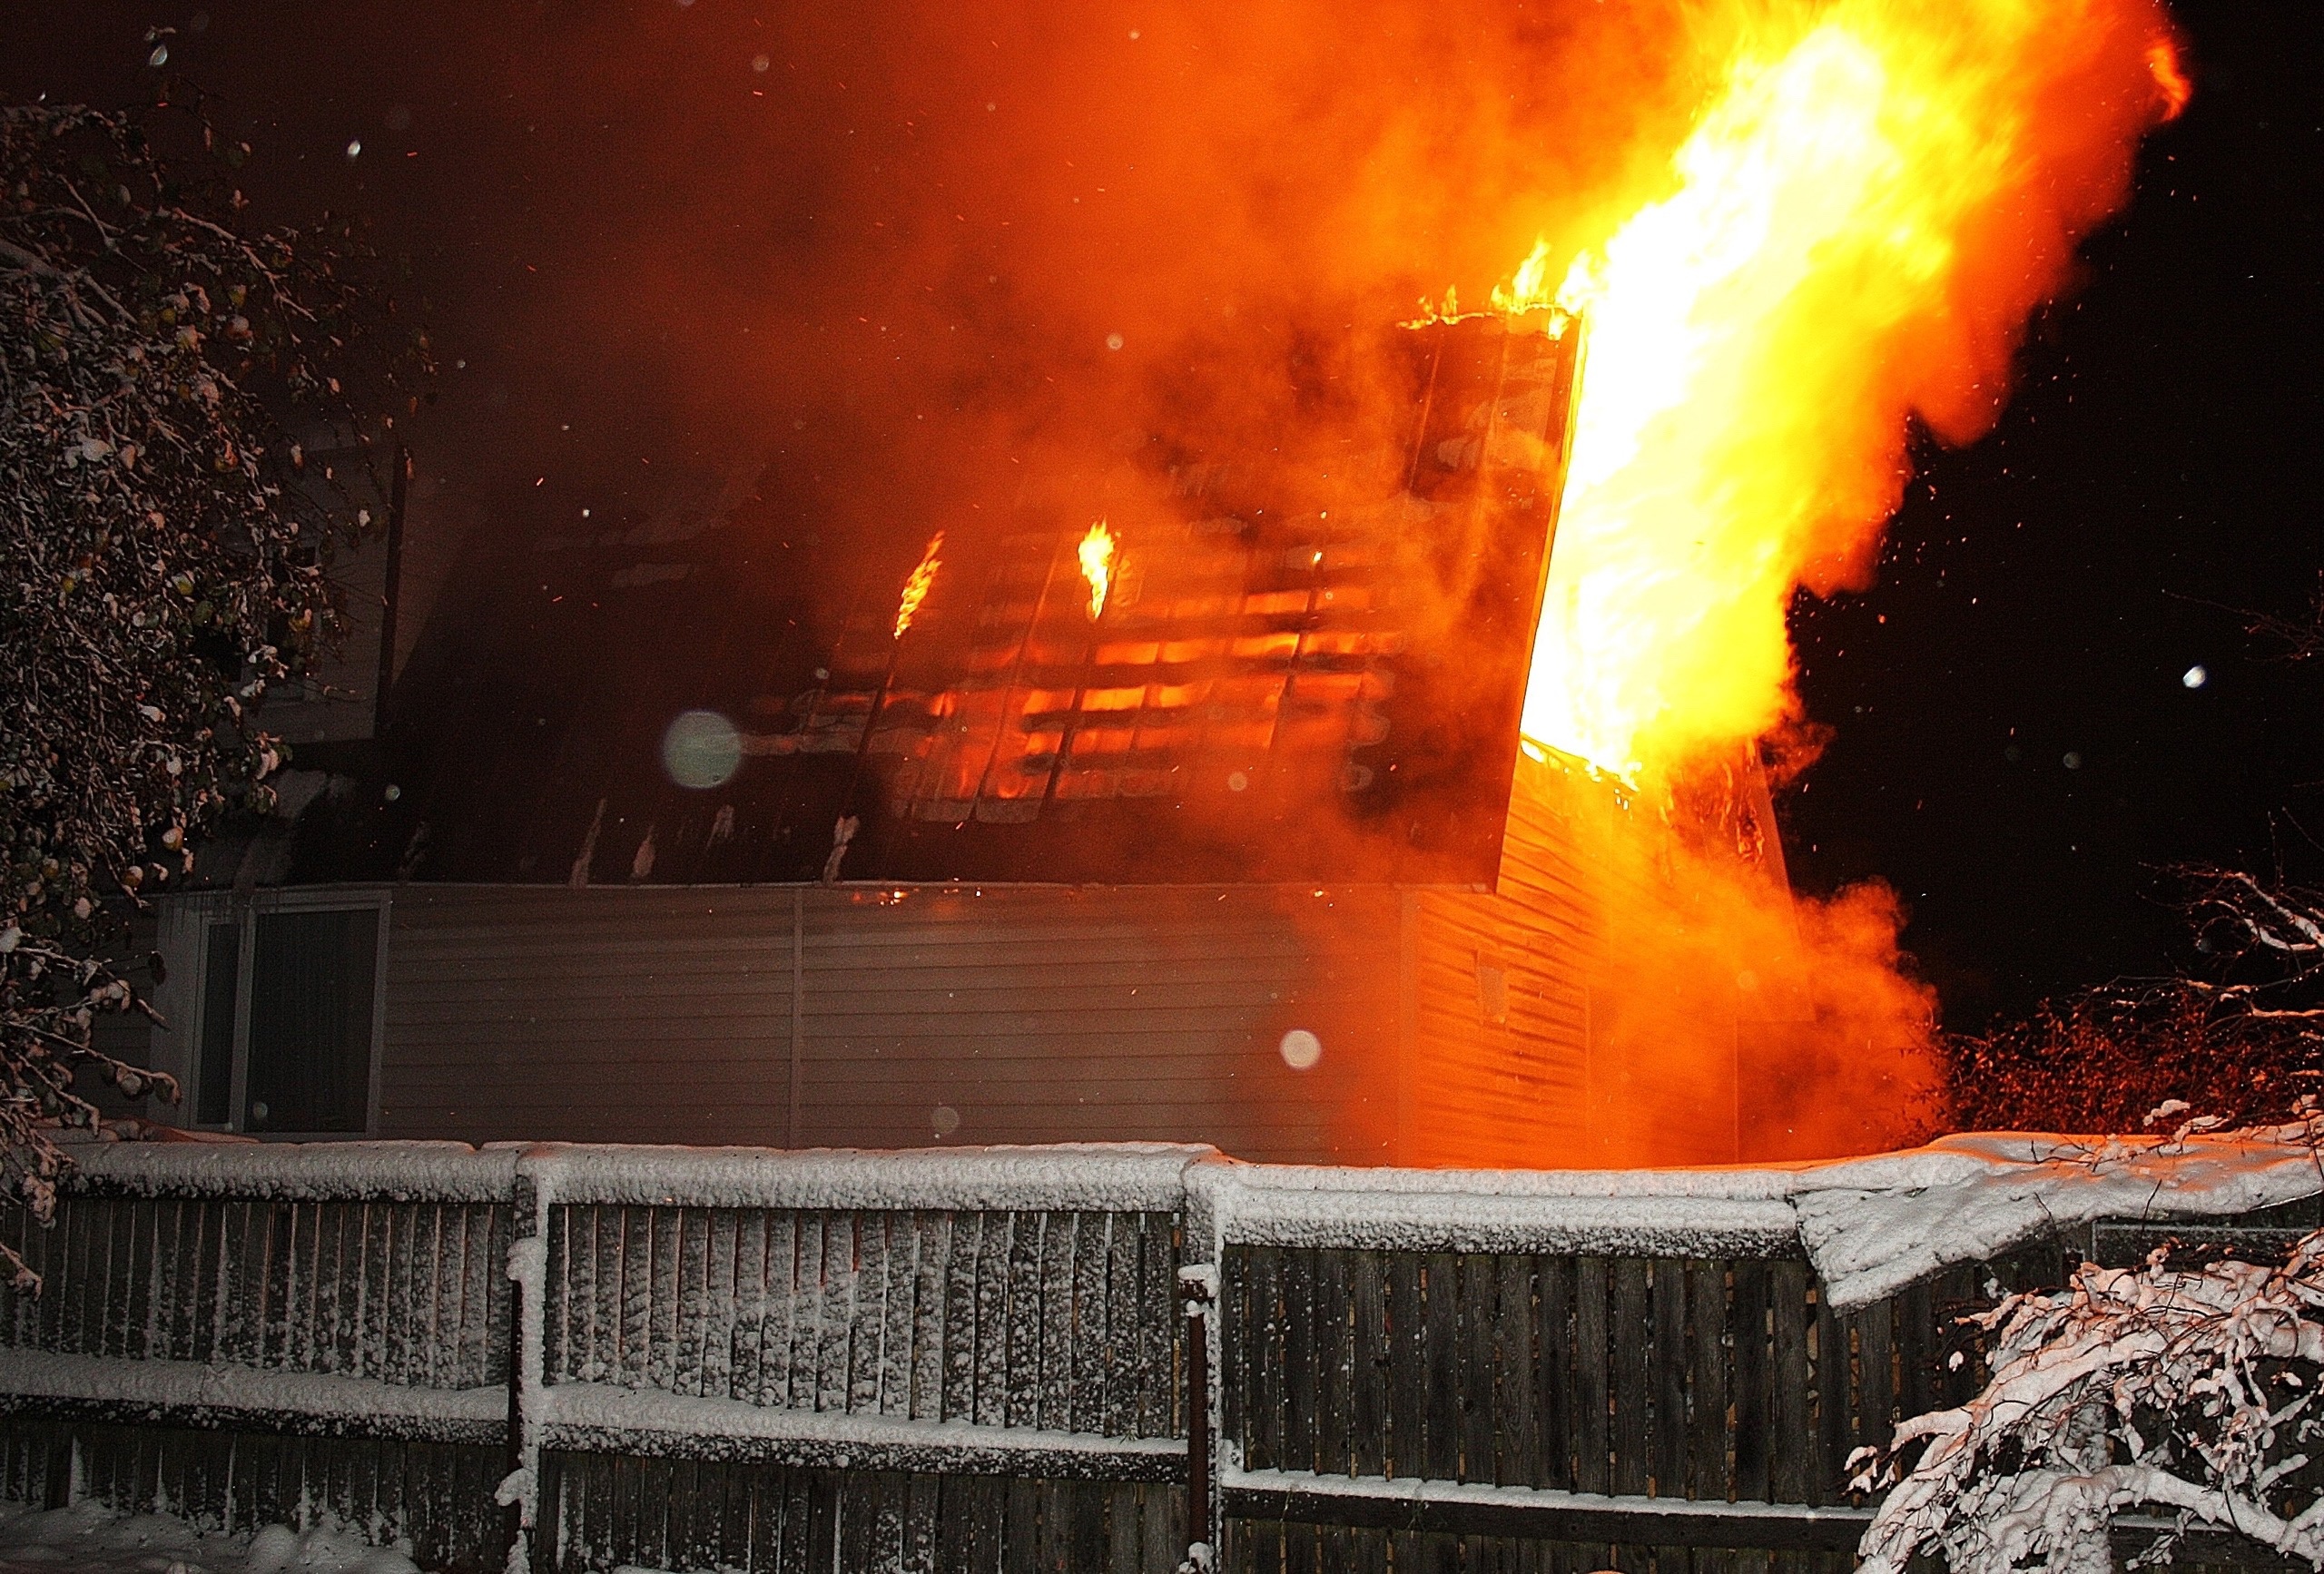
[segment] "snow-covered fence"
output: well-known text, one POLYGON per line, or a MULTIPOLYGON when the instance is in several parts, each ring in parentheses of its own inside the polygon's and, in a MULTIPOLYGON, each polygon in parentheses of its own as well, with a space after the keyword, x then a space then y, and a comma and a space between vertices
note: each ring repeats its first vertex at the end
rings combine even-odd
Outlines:
POLYGON ((877 1154, 394 1144, 93 1146, 51 1232, 5 1226, 48 1284, 40 1299, 0 1291, 0 1491, 23 1500, 164 1506, 213 1525, 341 1517, 446 1569, 497 1567, 512 1547, 541 1574, 642 1567, 698 1570, 1176 1570, 1182 1559, 1252 1570, 1627 1566, 1689 1548, 1697 1561, 1843 1567, 1868 1510, 1844 1490, 1844 1461, 1908 1415, 1968 1397, 1983 1378, 1957 1316, 2004 1288, 2057 1284, 2072 1262, 2135 1259, 2172 1216, 2248 1215, 2324 1190, 2312 1149, 2295 1143, 2080 1146, 1988 1137, 1850 1164, 1763 1171, 1466 1174, 1241 1166, 1204 1148, 1146 1146, 877 1154))

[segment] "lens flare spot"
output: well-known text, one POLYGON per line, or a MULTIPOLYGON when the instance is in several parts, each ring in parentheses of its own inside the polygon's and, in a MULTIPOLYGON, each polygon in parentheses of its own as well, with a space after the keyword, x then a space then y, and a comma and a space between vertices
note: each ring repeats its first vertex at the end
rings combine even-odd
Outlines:
POLYGON ((663 765, 672 781, 681 787, 700 791, 722 786, 734 776, 742 759, 742 739, 734 724, 724 715, 710 710, 689 710, 675 718, 665 732, 662 748, 663 765))

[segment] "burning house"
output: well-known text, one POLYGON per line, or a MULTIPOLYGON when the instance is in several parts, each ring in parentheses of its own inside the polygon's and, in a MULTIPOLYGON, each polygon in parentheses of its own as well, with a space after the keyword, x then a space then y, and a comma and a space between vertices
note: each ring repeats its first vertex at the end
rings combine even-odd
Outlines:
MULTIPOLYGON (((1037 471, 1000 521, 949 520, 908 568, 822 625, 769 617, 734 566, 733 495, 575 540, 536 540, 596 620, 576 627, 439 616, 401 680, 394 726, 370 744, 302 750, 275 821, 208 849, 195 885, 158 904, 163 1014, 146 1052, 188 1090, 168 1120, 253 1135, 843 1145, 1202 1138, 1250 1159, 1585 1164, 1614 1154, 1610 1108, 1646 1109, 1660 1157, 1724 1158, 1749 1150, 1736 1095, 1752 1028, 1731 986, 1665 1004, 1737 1024, 1724 1064, 1675 1068, 1630 1058, 1658 1008, 1607 1003, 1622 962, 1604 910, 1617 821, 1649 813, 1609 782, 1519 740, 1518 724, 1563 474, 1581 333, 1548 310, 1436 320, 1400 339, 1396 467, 1335 477, 1251 452, 1127 457, 1108 472, 1037 471)), ((1746 769, 1701 821, 1773 842, 1762 782, 1746 769)), ((1653 911, 1669 871, 1630 869, 1631 918, 1653 911)))

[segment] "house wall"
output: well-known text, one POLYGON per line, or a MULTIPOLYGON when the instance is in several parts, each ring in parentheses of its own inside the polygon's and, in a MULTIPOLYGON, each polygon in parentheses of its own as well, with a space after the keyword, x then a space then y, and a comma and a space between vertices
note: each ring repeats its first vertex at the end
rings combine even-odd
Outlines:
POLYGON ((878 1146, 1075 1140, 1203 1140, 1250 1159, 1365 1161, 1387 1157, 1387 1079, 1398 1030, 1395 894, 1258 888, 1066 889, 399 887, 392 889, 377 1133, 394 1137, 878 1146), (1294 1027, 1317 1034, 1324 1052, 1312 1070, 1287 1067, 1277 1045, 1294 1027))
POLYGON ((1588 1149, 1590 985, 1605 948, 1581 841, 1558 778, 1529 761, 1520 770, 1506 830, 1497 890, 1489 894, 1439 890, 1413 892, 1413 936, 1410 965, 1414 1052, 1404 1074, 1408 1162, 1487 1166, 1559 1166, 1591 1163, 1588 1149))

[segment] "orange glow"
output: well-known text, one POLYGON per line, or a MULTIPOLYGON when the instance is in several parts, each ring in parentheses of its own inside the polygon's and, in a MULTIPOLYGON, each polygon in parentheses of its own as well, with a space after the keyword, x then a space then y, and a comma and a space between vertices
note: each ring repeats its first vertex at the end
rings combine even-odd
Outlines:
POLYGON ((1093 524, 1079 542, 1078 549, 1079 566, 1089 590, 1088 615, 1093 622, 1101 615, 1113 578, 1113 565, 1117 550, 1117 540, 1103 518, 1093 524))
MULTIPOLYGON (((2066 127, 2077 80, 2120 57, 2106 48, 2128 8, 2091 0, 1977 0, 1942 10, 1881 0, 1841 0, 1829 5, 1776 7, 1773 22, 1747 29, 1718 92, 1670 162, 1677 188, 1640 208, 1600 247, 1575 258, 1555 299, 1585 315, 1590 335, 1568 479, 1525 712, 1526 734, 1631 780, 1664 776, 1708 751, 1735 748, 1797 719, 1785 612, 1796 589, 1859 588, 1902 488, 1908 418, 1916 415, 1946 438, 1972 437, 1991 420, 2024 314, 2059 282, 2075 233, 2119 202, 2128 145, 2159 106, 2106 103, 2102 115, 2132 122, 2103 148, 2087 129, 2066 127)), ((1540 244, 1496 299, 1523 305, 1539 299, 1549 254, 1540 244)), ((2166 44, 2145 55, 2173 113, 2186 86, 2166 44)))
POLYGON ((2167 121, 2177 118, 2191 96, 2192 87, 2179 62, 2175 46, 2168 38, 2159 39, 2148 48, 2145 58, 2151 74, 2163 98, 2162 118, 2167 121))
POLYGON ((939 554, 944 539, 944 531, 939 530, 931 538, 920 562, 908 577, 903 587, 893 628, 893 636, 900 640, 907 631, 931 588, 941 565, 939 554))

